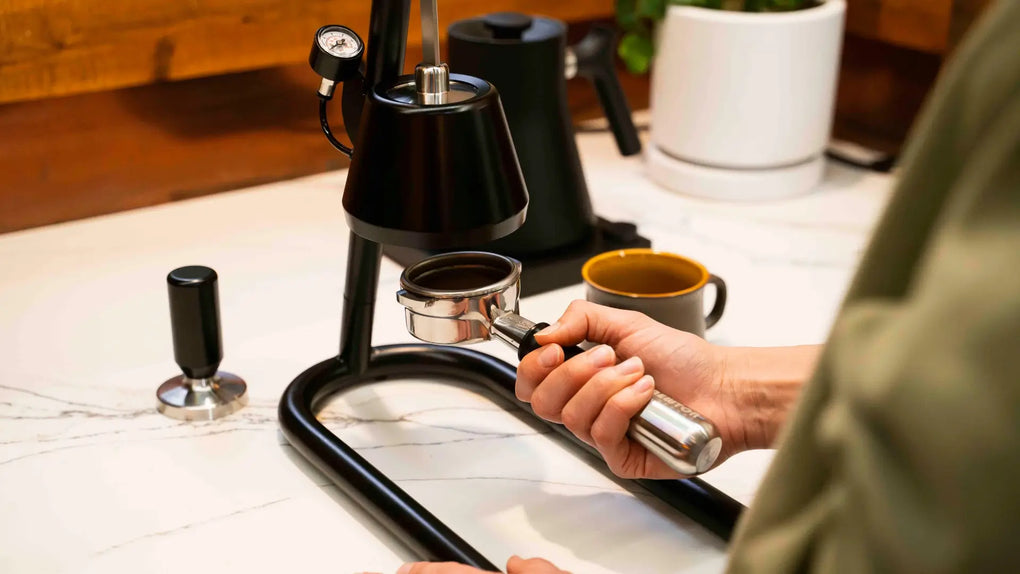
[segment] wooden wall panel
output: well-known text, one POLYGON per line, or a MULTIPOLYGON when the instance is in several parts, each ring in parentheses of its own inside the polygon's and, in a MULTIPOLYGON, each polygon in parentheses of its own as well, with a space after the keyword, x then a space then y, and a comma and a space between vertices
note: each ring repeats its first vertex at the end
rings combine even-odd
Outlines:
MULTIPOLYGON (((364 0, 5 0, 0 1, 0 103, 87 92, 292 64, 306 60, 314 31, 325 23, 342 23, 367 36, 370 2, 364 0)), ((543 0, 497 0, 487 3, 476 0, 445 0, 440 8, 441 28, 456 20, 491 11, 506 10, 540 13, 569 21, 592 19, 613 14, 613 0, 577 0, 550 2, 543 0)), ((415 1, 408 42, 421 43, 415 1)))
MULTIPOLYGON (((72 5, 71 0, 0 0, 0 95, 25 94, 27 85, 47 94, 76 92, 71 96, 0 104, 0 232, 97 215, 344 167, 347 160, 328 145, 318 129, 315 90, 319 82, 304 62, 315 26, 324 22, 351 22, 362 33, 367 25, 367 7, 359 14, 348 0, 330 0, 330 13, 288 31, 296 61, 255 70, 176 81, 156 81, 206 73, 186 61, 203 55, 189 52, 200 41, 173 34, 173 43, 138 47, 134 66, 115 62, 92 62, 101 68, 83 68, 67 86, 53 76, 76 66, 73 53, 87 53, 86 25, 72 18, 29 22, 35 40, 11 38, 11 14, 27 15, 43 1, 53 5, 72 5), (12 61, 32 61, 32 41, 40 52, 42 80, 26 74, 21 88, 10 88, 12 61), (144 85, 90 93, 103 83, 144 85), (95 84, 109 69, 121 73, 95 84)), ((844 47, 835 128, 837 136, 895 153, 937 74, 943 56, 932 42, 923 50, 900 45, 911 41, 881 39, 879 32, 860 34, 850 27, 844 47)), ((443 24, 470 14, 496 9, 517 9, 580 16, 599 9, 609 16, 611 1, 542 3, 537 0, 499 0, 483 7, 475 0, 443 0, 443 24)), ((181 5, 213 8, 241 3, 254 8, 276 0, 240 0, 152 2, 151 10, 132 13, 139 26, 165 26, 166 10, 173 11, 181 30, 195 25, 181 5)), ((570 109, 577 119, 602 115, 592 90, 582 79, 569 82, 570 109)), ((989 0, 954 0, 950 35, 948 51, 989 0)), ((623 74, 623 86, 634 109, 648 107, 648 77, 623 74)), ((74 9, 91 7, 115 20, 113 4, 125 5, 129 0, 82 0, 74 9)), ((418 20, 412 16, 408 66, 420 59, 418 20)), ((206 62, 207 70, 239 63, 222 59, 228 43, 218 38, 209 44, 224 52, 206 62)), ((250 8, 254 19, 241 27, 285 17, 283 13, 250 8)), ((575 42, 588 26, 574 23, 570 35, 575 42)), ((320 0, 303 0, 304 9, 315 11, 320 0)), ((868 6, 867 0, 849 0, 851 9, 868 6)), ((260 53, 245 65, 277 57, 260 53)), ((332 114, 336 131, 342 132, 339 113, 332 114)), ((216 21, 203 12, 204 27, 216 21)), ((125 36, 119 39, 118 50, 124 49, 125 36)), ((883 5, 906 0, 882 0, 883 5)))
MULTIPOLYGON (((9 231, 119 211, 345 167, 348 160, 329 145, 319 129, 316 91, 319 79, 304 63, 261 70, 35 101, 0 105, 0 220, 0 232, 9 231)), ((592 86, 579 78, 568 83, 571 113, 578 119, 602 115, 592 86)), ((637 107, 648 106, 648 77, 623 75, 625 91, 637 107)), ((337 134, 343 131, 338 99, 333 101, 330 120, 337 134)), ((410 48, 408 60, 418 61, 420 46, 410 48)))
POLYGON ((198 195, 343 167, 347 160, 329 146, 318 130, 316 80, 306 64, 223 76, 0 106, 0 144, 0 232, 156 204, 198 195))
POLYGON ((836 137, 892 153, 898 151, 937 76, 942 60, 940 56, 899 47, 874 40, 849 35, 845 38, 838 89, 834 130, 836 137))
POLYGON ((949 44, 949 33, 953 7, 953 0, 847 0, 846 30, 848 34, 920 51, 938 54, 945 52, 949 44))

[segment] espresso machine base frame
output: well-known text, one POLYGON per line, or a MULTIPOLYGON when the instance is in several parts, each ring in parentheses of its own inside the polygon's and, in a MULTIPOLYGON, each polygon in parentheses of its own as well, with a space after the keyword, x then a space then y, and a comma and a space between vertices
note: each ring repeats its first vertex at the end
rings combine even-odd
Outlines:
MULTIPOLYGON (((423 560, 454 561, 497 572, 497 567, 317 420, 316 413, 330 397, 361 385, 395 379, 435 379, 456 381, 514 402, 515 368, 503 361, 475 350, 426 344, 405 344, 373 348, 364 369, 356 373, 340 356, 328 359, 310 368, 296 378, 285 391, 279 406, 279 419, 285 436, 294 448, 423 560)), ((701 479, 661 481, 639 480, 638 484, 724 540, 729 540, 743 506, 701 479)), ((563 427, 535 418, 541 422, 599 460, 597 452, 579 440, 563 427)))
MULTIPOLYGON (((428 344, 410 344, 375 347, 371 345, 375 302, 383 245, 351 232, 349 241, 341 325, 339 354, 309 368, 290 383, 279 402, 278 416, 283 433, 291 445, 368 513, 406 545, 422 560, 459 562, 489 571, 499 571, 493 564, 316 419, 316 413, 330 396, 364 384, 398 378, 455 380, 490 392, 509 401, 515 401, 516 368, 503 361, 475 350, 428 344)), ((729 540, 743 506, 699 478, 685 480, 637 481, 644 488, 724 540, 729 540)), ((596 452, 559 425, 547 423, 535 418, 597 457, 596 452)))

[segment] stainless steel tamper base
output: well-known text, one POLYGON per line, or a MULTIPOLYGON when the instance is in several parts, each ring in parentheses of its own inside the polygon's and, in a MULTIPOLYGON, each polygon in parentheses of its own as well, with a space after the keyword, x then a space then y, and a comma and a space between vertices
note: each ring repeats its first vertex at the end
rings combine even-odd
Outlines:
POLYGON ((181 374, 166 381, 157 390, 158 403, 157 408, 163 414, 172 418, 189 421, 218 419, 243 408, 247 403, 246 383, 239 377, 230 373, 220 371, 211 379, 191 379, 181 374))

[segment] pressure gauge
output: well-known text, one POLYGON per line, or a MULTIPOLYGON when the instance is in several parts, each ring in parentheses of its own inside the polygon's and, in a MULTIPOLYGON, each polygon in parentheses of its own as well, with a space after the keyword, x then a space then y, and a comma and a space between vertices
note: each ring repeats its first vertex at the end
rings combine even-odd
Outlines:
POLYGON ((358 57, 362 50, 362 44, 359 38, 349 29, 339 26, 327 26, 320 29, 317 34, 317 42, 321 48, 330 54, 338 58, 347 60, 358 57))
POLYGON ((316 33, 309 58, 309 62, 314 71, 324 78, 324 84, 328 82, 330 86, 337 82, 341 82, 358 74, 365 45, 355 32, 343 26, 335 25, 328 25, 320 28, 316 33))

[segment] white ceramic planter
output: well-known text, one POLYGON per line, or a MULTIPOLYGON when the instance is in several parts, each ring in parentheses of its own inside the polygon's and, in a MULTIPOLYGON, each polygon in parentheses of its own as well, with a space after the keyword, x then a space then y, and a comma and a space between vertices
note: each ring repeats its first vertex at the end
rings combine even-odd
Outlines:
POLYGON ((767 199, 809 192, 820 180, 824 163, 822 155, 830 135, 835 98, 845 7, 845 0, 826 0, 818 6, 786 13, 747 13, 671 5, 658 32, 658 43, 652 75, 651 112, 651 140, 647 154, 649 177, 667 188, 689 194, 726 199, 767 199))

